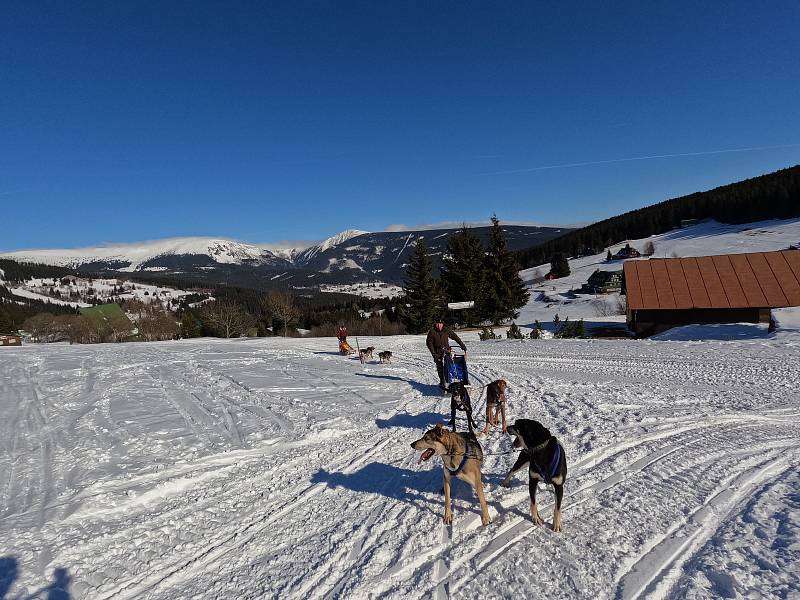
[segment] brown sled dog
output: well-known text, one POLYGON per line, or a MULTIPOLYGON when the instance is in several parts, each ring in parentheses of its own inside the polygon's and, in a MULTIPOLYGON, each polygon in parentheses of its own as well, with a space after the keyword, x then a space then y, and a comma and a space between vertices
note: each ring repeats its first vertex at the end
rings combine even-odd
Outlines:
POLYGON ((451 505, 451 477, 456 477, 472 485, 476 492, 481 506, 482 524, 486 527, 491 521, 484 493, 481 472, 481 464, 483 456, 482 448, 473 434, 469 433, 458 433, 447 431, 441 423, 425 433, 423 437, 411 444, 412 448, 422 452, 419 462, 426 461, 435 455, 441 456, 443 463, 444 492, 445 498, 445 510, 443 520, 445 524, 451 524, 453 519, 451 505))
POLYGON ((486 392, 486 419, 485 426, 481 433, 487 434, 492 426, 500 424, 500 417, 502 417, 502 432, 507 433, 506 410, 506 394, 507 383, 504 379, 499 379, 487 385, 486 392))

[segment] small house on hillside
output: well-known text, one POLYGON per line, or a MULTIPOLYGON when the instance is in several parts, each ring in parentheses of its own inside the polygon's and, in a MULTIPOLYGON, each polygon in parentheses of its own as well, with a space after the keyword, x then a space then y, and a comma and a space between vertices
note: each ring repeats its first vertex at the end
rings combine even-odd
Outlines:
POLYGON ((0 334, 0 346, 22 346, 22 336, 15 334, 0 334))
POLYGON ((622 291, 623 277, 622 271, 602 271, 598 269, 589 277, 587 282, 581 288, 581 293, 604 294, 618 292, 622 291))
POLYGON ((627 297, 627 323, 638 336, 650 335, 664 331, 672 327, 690 324, 737 323, 741 322, 769 323, 772 308, 800 306, 800 251, 781 251, 684 258, 651 259, 624 262, 624 275, 627 297))
POLYGON ((614 254, 612 258, 616 260, 624 259, 637 258, 641 256, 641 253, 637 249, 632 247, 630 244, 626 244, 624 247, 614 254))

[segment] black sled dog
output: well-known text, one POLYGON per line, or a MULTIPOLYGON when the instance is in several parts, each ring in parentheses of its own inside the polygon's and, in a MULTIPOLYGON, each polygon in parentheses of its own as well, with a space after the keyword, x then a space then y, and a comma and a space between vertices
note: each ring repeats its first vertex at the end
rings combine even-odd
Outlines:
POLYGON ((541 481, 554 486, 556 501, 552 529, 557 532, 561 530, 561 510, 564 484, 567 474, 567 462, 563 447, 538 420, 518 419, 515 423, 507 428, 508 433, 515 436, 513 447, 521 449, 519 457, 500 485, 508 486, 513 475, 528 462, 529 468, 529 479, 530 509, 534 525, 542 525, 536 502, 537 484, 541 481))

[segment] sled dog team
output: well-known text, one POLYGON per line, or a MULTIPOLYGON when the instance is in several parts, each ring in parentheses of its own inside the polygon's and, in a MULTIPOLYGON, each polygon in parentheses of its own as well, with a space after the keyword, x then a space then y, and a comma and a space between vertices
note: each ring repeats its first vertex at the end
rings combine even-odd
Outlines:
MULTIPOLYGON (((537 421, 528 419, 517 419, 513 424, 503 429, 515 437, 513 447, 521 450, 516 461, 500 484, 508 487, 513 475, 527 464, 529 482, 530 510, 533 523, 538 526, 543 523, 536 504, 537 485, 539 481, 554 485, 556 501, 552 526, 555 532, 561 531, 561 507, 563 496, 563 488, 567 473, 567 463, 563 447, 547 428, 537 421)), ((483 451, 473 431, 461 433, 450 431, 440 423, 410 445, 413 449, 422 452, 418 464, 428 460, 438 454, 442 459, 443 469, 445 510, 443 520, 445 524, 451 524, 453 519, 451 505, 451 479, 455 477, 469 483, 475 490, 478 497, 484 526, 491 522, 483 488, 481 469, 483 451)), ((489 384, 503 390, 503 400, 495 410, 502 408, 505 426, 504 393, 507 384, 503 379, 489 384)), ((487 424, 488 428, 489 401, 487 396, 487 424)))
MULTIPOLYGON (((411 444, 412 448, 422 452, 419 463, 426 461, 435 455, 441 456, 443 465, 445 510, 443 519, 446 524, 452 523, 451 497, 451 479, 456 477, 468 483, 475 489, 481 506, 482 522, 484 526, 491 522, 484 493, 481 475, 482 449, 475 435, 471 404, 467 390, 468 381, 446 384, 445 360, 451 351, 449 344, 451 340, 460 345, 466 365, 467 348, 457 334, 445 325, 443 317, 438 316, 426 337, 426 345, 436 365, 440 389, 451 392, 451 405, 450 432, 439 424, 425 433, 423 437, 411 444), (468 433, 455 432, 455 417, 458 410, 466 413, 468 433)), ((530 506, 531 516, 535 525, 543 524, 536 503, 537 484, 540 480, 555 487, 556 505, 553 518, 553 531, 560 531, 563 488, 567 473, 566 459, 563 448, 556 438, 539 422, 527 419, 519 419, 511 426, 506 425, 506 396, 507 382, 503 379, 491 382, 486 388, 486 423, 482 433, 487 434, 491 426, 497 425, 501 416, 503 432, 515 436, 513 447, 520 449, 519 457, 500 485, 508 486, 515 473, 528 463, 530 506)))
MULTIPOLYGON (((468 380, 446 385, 444 359, 445 353, 450 351, 449 341, 453 340, 460 346, 466 360, 466 346, 454 332, 445 326, 442 318, 437 318, 426 339, 426 344, 436 365, 440 389, 451 393, 451 408, 450 431, 440 423, 410 445, 413 449, 422 452, 418 464, 428 460, 437 455, 442 458, 445 508, 443 522, 448 525, 452 523, 451 482, 453 476, 468 483, 475 489, 479 500, 483 526, 491 522, 484 493, 481 470, 483 451, 474 431, 471 402, 467 390, 468 380), (456 414, 459 410, 466 413, 468 432, 461 433, 455 432, 456 414)), ((500 379, 486 385, 486 422, 481 434, 487 434, 492 426, 502 425, 502 432, 514 435, 513 447, 521 450, 518 458, 500 484, 508 487, 513 475, 528 464, 530 510, 533 523, 539 525, 543 524, 536 502, 538 481, 553 485, 556 499, 552 527, 555 532, 561 531, 561 511, 563 488, 567 473, 566 457, 562 446, 546 427, 537 421, 528 419, 518 419, 508 427, 506 420, 506 399, 507 381, 500 379)), ((346 341, 347 331, 343 324, 337 333, 342 354, 355 352, 346 341)), ((360 350, 361 362, 373 359, 374 345, 360 350)), ((389 363, 393 355, 389 350, 377 353, 381 363, 389 363)))

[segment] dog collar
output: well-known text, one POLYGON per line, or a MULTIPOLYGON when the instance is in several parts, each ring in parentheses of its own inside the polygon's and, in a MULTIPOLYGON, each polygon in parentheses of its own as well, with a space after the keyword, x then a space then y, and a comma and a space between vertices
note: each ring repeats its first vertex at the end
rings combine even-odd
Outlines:
POLYGON ((545 448, 552 438, 552 436, 548 438, 543 442, 536 446, 532 448, 527 449, 528 452, 532 454, 533 453, 545 448))

